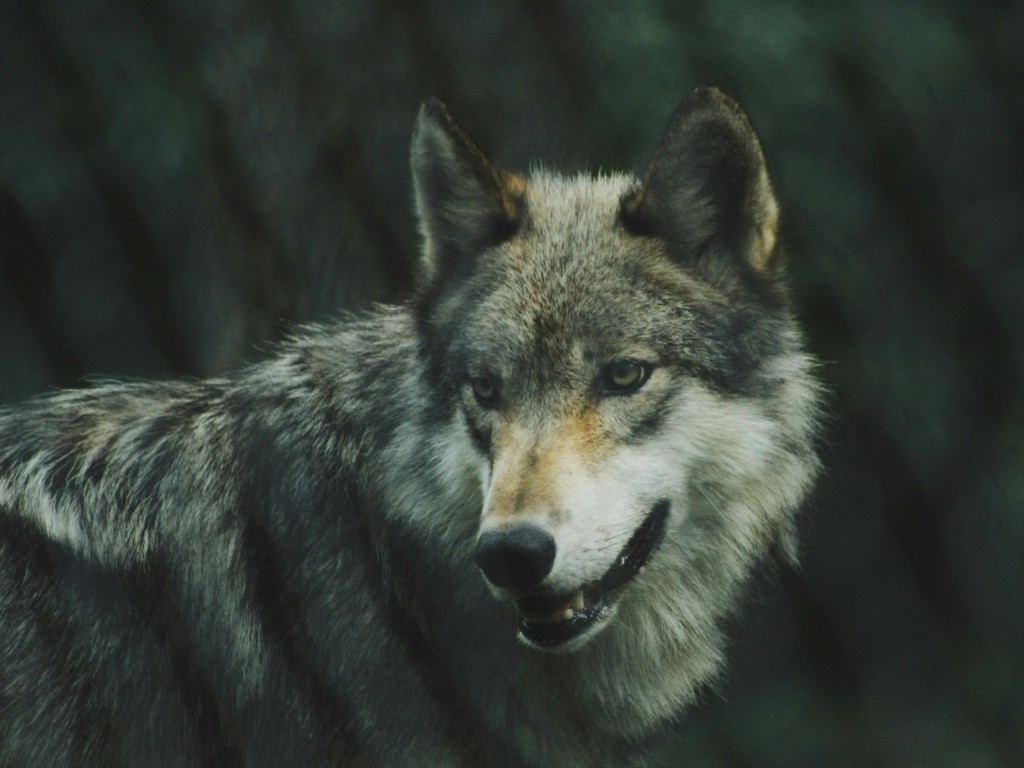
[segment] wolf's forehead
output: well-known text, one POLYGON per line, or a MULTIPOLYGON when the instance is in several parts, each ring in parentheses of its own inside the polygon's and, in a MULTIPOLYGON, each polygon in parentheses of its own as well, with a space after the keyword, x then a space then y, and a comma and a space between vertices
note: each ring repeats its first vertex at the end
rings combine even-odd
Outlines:
MULTIPOLYGON (((504 351, 504 356, 547 354, 563 357, 595 356, 625 352, 632 343, 635 347, 667 320, 663 296, 653 296, 651 275, 668 269, 667 261, 652 240, 629 235, 618 222, 620 199, 636 180, 624 175, 568 178, 543 175, 531 179, 528 192, 529 222, 520 234, 501 247, 473 325, 480 333, 470 347, 504 351), (659 310, 652 309, 653 302, 662 305, 659 310)), ((670 319, 678 327, 678 315, 670 319)))
POLYGON ((562 176, 538 170, 530 177, 527 194, 530 221, 537 232, 555 235, 560 234, 593 232, 611 227, 615 223, 623 194, 635 184, 637 180, 623 174, 562 176))
POLYGON ((530 180, 527 190, 527 219, 518 236, 508 243, 504 251, 509 281, 518 281, 529 287, 534 298, 545 303, 560 302, 561 297, 582 299, 592 284, 617 276, 621 271, 628 246, 618 220, 621 198, 634 181, 623 175, 591 177, 587 176, 566 177, 538 172, 530 180))
POLYGON ((608 300, 610 294, 622 289, 626 277, 623 268, 628 260, 628 247, 617 220, 620 197, 627 186, 626 177, 589 178, 585 177, 567 178, 542 174, 531 180, 527 195, 528 219, 520 234, 503 248, 501 285, 492 298, 516 317, 539 320, 545 314, 565 320, 578 315, 590 305, 608 300))

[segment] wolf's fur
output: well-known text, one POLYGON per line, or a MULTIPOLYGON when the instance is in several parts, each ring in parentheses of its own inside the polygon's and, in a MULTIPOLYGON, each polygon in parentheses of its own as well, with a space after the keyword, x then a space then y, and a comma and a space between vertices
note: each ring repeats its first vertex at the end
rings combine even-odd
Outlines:
POLYGON ((720 629, 749 573, 773 546, 792 553, 792 518, 814 477, 815 385, 783 289, 775 240, 777 209, 756 138, 739 108, 715 90, 695 92, 674 118, 644 176, 565 177, 539 172, 526 179, 492 165, 438 103, 423 107, 413 140, 413 171, 425 243, 421 289, 407 307, 379 309, 359 320, 307 328, 269 360, 220 381, 105 386, 40 399, 0 415, 0 766, 96 765, 607 766, 639 759, 639 745, 690 702, 723 660, 720 629), (660 539, 634 579, 614 591, 583 633, 549 651, 517 636, 517 600, 531 594, 568 594, 630 557, 630 541, 652 507, 666 512, 660 539), (525 525, 551 539, 557 550, 541 585, 489 587, 474 563, 478 535, 525 525), (599 384, 610 361, 626 359, 649 379, 627 392, 599 384))

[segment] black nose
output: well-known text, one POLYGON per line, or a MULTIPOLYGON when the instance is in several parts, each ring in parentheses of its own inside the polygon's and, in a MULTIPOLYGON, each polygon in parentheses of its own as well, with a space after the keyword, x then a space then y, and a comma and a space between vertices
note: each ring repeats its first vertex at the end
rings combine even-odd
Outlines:
POLYGON ((511 528, 484 532, 479 538, 476 546, 475 561, 488 580, 495 586, 503 588, 511 587, 523 589, 538 585, 550 572, 555 558, 556 548, 554 539, 540 528, 529 525, 520 525, 511 528))

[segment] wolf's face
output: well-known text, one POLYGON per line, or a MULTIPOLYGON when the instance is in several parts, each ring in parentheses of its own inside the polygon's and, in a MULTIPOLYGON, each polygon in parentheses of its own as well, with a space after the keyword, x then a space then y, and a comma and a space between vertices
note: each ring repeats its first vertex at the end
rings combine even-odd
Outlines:
POLYGON ((796 336, 789 323, 774 252, 776 209, 756 138, 737 106, 716 92, 700 92, 677 113, 642 182, 625 176, 567 178, 539 173, 525 180, 491 164, 438 104, 425 107, 417 127, 413 158, 419 210, 425 235, 425 283, 418 304, 426 354, 454 420, 463 425, 479 464, 484 498, 475 561, 497 596, 516 606, 521 639, 539 648, 571 650, 610 624, 623 605, 630 614, 622 620, 648 622, 675 598, 680 580, 693 579, 707 557, 733 557, 740 572, 754 552, 781 534, 788 520, 774 496, 801 495, 808 478, 771 482, 771 473, 792 474, 784 459, 805 436, 791 433, 808 420, 797 401, 808 398, 796 336))

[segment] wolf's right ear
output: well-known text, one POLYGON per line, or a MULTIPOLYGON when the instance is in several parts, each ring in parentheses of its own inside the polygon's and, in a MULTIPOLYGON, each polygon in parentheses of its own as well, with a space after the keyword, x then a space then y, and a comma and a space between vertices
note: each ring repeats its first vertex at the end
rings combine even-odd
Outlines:
POLYGON ((697 89, 678 109, 669 124, 640 185, 623 197, 619 218, 631 232, 667 238, 678 258, 716 272, 724 265, 742 263, 763 277, 776 278, 780 268, 775 246, 779 211, 767 173, 761 145, 745 113, 733 100, 715 88, 697 89))
POLYGON ((497 166, 481 151, 440 102, 431 99, 421 106, 412 138, 411 159, 416 208, 423 239, 423 277, 430 283, 440 276, 449 276, 465 270, 481 250, 510 238, 519 226, 524 211, 526 183, 523 178, 497 166))

